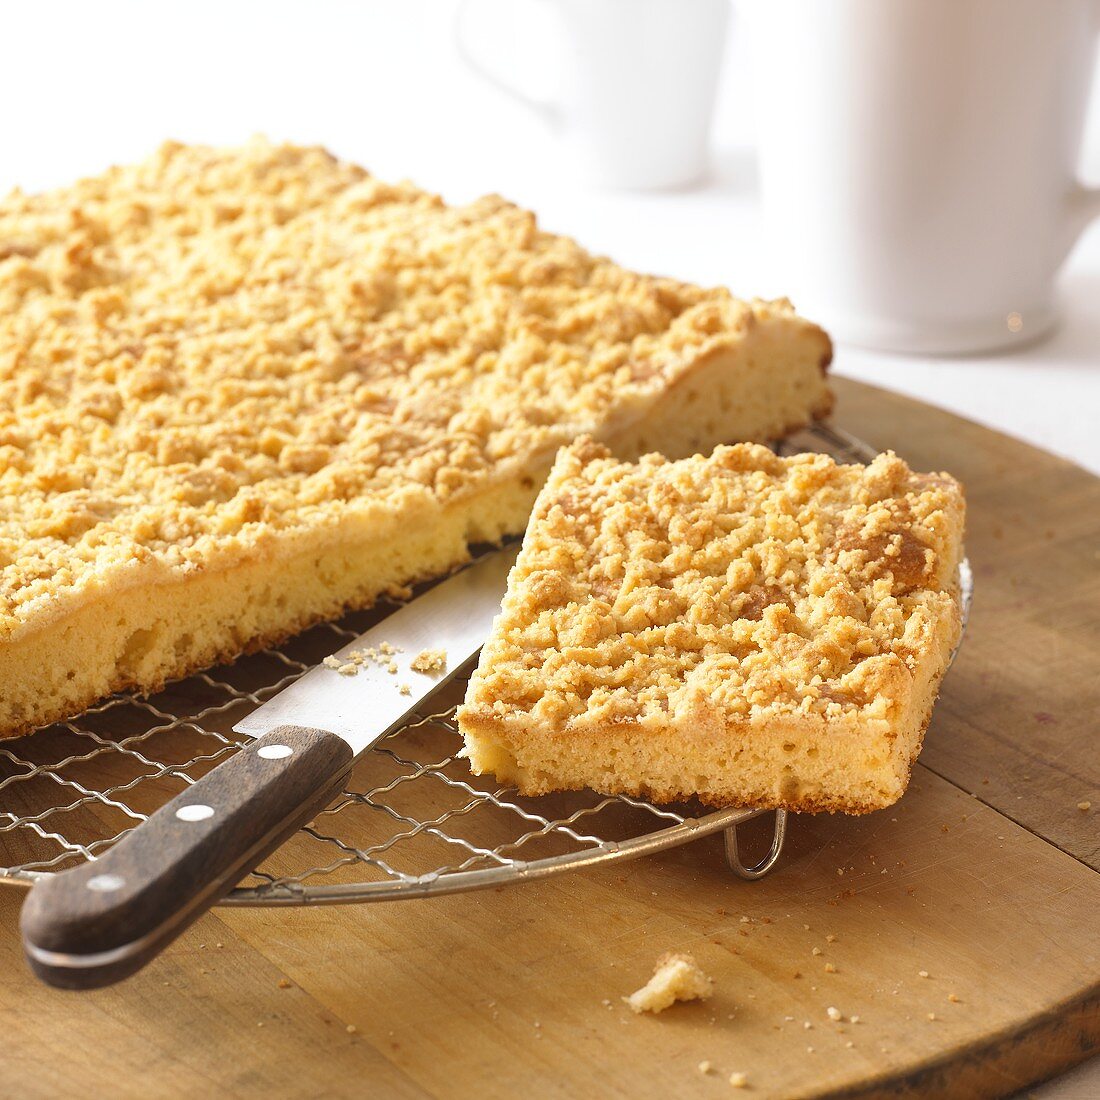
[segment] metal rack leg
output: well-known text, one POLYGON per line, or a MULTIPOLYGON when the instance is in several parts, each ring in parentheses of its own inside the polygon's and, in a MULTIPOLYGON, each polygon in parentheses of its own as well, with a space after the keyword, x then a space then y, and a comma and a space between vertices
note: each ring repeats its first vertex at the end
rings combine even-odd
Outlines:
POLYGON ((747 867, 742 863, 739 853, 737 834, 738 825, 732 825, 725 830, 725 851, 727 863, 730 869, 741 878, 748 880, 757 880, 766 875, 774 866, 782 850, 785 839, 788 811, 780 809, 775 812, 772 840, 770 849, 763 859, 751 867, 747 867))

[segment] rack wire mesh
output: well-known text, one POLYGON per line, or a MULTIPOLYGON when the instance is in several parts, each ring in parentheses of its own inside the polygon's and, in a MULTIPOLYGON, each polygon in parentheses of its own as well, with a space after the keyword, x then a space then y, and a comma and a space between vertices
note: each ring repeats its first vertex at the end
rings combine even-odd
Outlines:
MULTIPOLYGON (((725 829, 728 864, 744 878, 760 878, 777 862, 785 837, 786 814, 775 814, 763 859, 747 866, 742 859, 735 829, 761 812, 747 809, 708 810, 697 803, 660 805, 642 799, 575 791, 529 799, 472 773, 457 755, 462 743, 453 716, 468 677, 468 669, 459 672, 398 730, 361 757, 341 795, 234 889, 222 905, 292 905, 408 898, 528 880, 611 860, 640 856, 725 829)), ((244 745, 232 724, 394 609, 395 602, 385 600, 372 609, 317 626, 285 644, 179 681, 153 696, 116 695, 72 719, 0 745, 0 881, 24 884, 95 858, 162 805, 244 745)), ((819 449, 848 462, 866 462, 875 451, 829 425, 817 424, 780 444, 780 454, 819 449)), ((965 619, 973 586, 965 562, 961 575, 965 619)))

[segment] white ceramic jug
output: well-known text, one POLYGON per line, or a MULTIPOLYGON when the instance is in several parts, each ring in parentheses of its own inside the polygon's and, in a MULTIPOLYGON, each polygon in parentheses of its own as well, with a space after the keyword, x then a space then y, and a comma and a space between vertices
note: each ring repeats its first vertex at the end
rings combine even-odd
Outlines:
POLYGON ((1100 214, 1100 192, 1080 186, 1076 172, 1100 20, 1100 4, 1093 0, 742 0, 740 7, 754 74, 763 206, 777 277, 799 308, 843 340, 903 352, 962 353, 1024 342, 1042 334, 1054 321, 1054 277, 1086 224, 1100 214))

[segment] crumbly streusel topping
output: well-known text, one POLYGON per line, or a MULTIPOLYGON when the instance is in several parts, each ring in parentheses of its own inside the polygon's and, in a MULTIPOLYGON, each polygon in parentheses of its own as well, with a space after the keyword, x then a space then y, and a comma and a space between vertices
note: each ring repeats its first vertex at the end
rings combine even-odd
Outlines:
POLYGON ((585 727, 717 712, 730 721, 812 713, 888 718, 941 617, 958 615, 951 589, 961 543, 964 503, 959 484, 946 475, 917 476, 893 453, 880 455, 868 467, 839 465, 827 455, 807 454, 784 459, 754 443, 717 448, 713 455, 672 462, 651 454, 635 465, 617 462, 599 445, 583 440, 562 451, 538 501, 498 621, 461 713, 476 721, 522 716, 552 729, 584 719, 585 727))
POLYGON ((733 340, 761 312, 790 310, 788 303, 740 303, 726 293, 633 274, 539 229, 534 216, 493 195, 456 209, 407 183, 388 185, 316 148, 274 147, 259 140, 235 151, 167 144, 152 158, 38 197, 14 193, 0 205, 0 637, 53 601, 135 562, 154 560, 173 570, 210 566, 218 556, 288 529, 319 527, 361 509, 383 518, 415 501, 439 502, 478 487, 502 463, 525 460, 603 422, 634 399, 656 392, 698 355, 733 340))

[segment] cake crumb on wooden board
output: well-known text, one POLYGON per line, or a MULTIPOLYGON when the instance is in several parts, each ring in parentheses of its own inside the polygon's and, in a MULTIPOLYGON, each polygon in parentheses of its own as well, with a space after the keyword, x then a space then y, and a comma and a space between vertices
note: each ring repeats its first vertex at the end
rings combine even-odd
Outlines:
POLYGON ((705 1000, 711 996, 714 984, 712 979, 701 970, 692 955, 681 953, 670 953, 660 957, 657 961, 653 975, 645 985, 623 1000, 637 1015, 645 1012, 660 1013, 678 1001, 705 1000))

